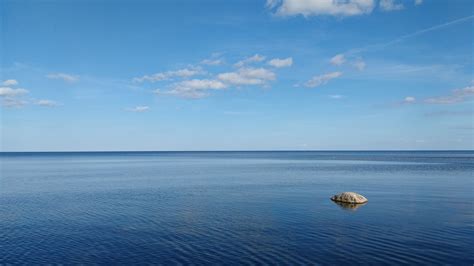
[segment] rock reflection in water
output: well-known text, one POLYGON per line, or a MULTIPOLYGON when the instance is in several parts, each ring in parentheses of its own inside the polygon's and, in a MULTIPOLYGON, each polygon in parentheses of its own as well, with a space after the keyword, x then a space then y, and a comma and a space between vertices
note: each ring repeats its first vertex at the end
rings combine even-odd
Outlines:
POLYGON ((355 211, 359 208, 367 204, 367 203, 356 204, 354 203, 348 203, 333 201, 336 204, 340 207, 345 210, 351 211, 355 211))

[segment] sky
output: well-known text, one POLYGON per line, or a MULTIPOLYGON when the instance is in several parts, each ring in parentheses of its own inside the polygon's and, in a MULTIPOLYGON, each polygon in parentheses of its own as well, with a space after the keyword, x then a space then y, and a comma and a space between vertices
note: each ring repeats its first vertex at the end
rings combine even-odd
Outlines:
POLYGON ((474 0, 260 0, 196 1, 96 0, 48 1, 0 0, 0 151, 7 151, 244 150, 369 150, 474 149, 474 79, 473 72, 474 0))

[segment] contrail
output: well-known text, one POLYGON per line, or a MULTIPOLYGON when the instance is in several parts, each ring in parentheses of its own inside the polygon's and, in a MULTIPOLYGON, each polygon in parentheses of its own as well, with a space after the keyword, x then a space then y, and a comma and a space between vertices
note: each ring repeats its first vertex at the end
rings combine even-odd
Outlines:
POLYGON ((343 54, 345 54, 352 55, 366 51, 370 50, 375 49, 385 48, 386 47, 410 38, 418 36, 423 34, 450 26, 459 23, 469 20, 474 18, 474 15, 473 15, 461 18, 448 22, 428 28, 420 30, 410 34, 404 35, 393 40, 387 42, 374 44, 361 48, 354 49, 350 50, 343 54))

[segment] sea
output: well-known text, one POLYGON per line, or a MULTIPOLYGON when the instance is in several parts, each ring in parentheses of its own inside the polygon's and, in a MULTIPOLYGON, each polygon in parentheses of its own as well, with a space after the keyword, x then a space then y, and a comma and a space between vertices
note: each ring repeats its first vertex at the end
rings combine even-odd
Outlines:
POLYGON ((0 152, 0 265, 17 264, 40 265, 49 264, 166 265, 368 265, 474 265, 474 151, 248 151, 210 152, 0 152), (346 191, 358 192, 369 200, 365 205, 343 205, 330 201, 331 196, 346 191))

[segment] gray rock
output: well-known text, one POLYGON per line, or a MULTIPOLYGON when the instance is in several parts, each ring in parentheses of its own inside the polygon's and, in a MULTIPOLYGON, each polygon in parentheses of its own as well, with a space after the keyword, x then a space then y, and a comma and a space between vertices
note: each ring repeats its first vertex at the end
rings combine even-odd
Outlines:
POLYGON ((367 202, 369 200, 363 196, 354 192, 343 192, 337 195, 335 195, 330 199, 336 202, 348 203, 353 204, 362 204, 367 202))

